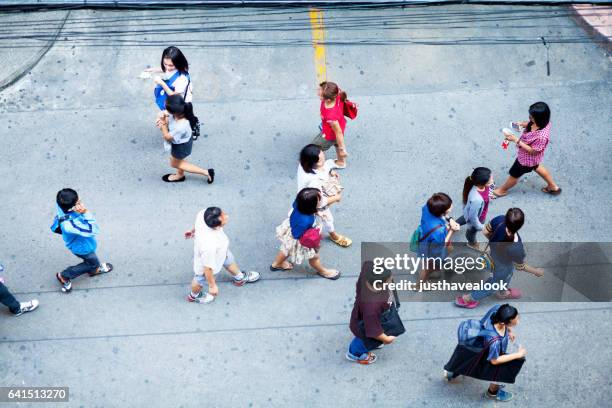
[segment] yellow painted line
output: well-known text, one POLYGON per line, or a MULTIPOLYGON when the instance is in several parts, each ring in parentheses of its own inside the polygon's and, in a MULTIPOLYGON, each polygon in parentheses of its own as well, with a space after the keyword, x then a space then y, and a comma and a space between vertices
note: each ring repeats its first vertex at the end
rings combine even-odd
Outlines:
POLYGON ((323 13, 321 10, 312 8, 309 12, 312 35, 312 42, 314 50, 314 60, 317 79, 317 84, 327 80, 325 42, 325 35, 323 13))

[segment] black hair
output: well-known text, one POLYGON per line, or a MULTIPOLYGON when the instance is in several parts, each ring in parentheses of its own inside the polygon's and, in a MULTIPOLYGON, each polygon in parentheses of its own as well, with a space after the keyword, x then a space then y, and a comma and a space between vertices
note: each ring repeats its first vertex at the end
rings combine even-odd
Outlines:
POLYGON ((512 320, 516 318, 518 314, 518 310, 514 307, 508 304, 504 304, 499 307, 497 311, 492 314, 490 318, 492 323, 495 324, 500 323, 509 324, 512 320))
POLYGON ((474 185, 481 186, 486 185, 490 179, 491 175, 491 170, 485 167, 478 167, 473 170, 472 174, 465 179, 462 198, 463 198, 463 204, 467 204, 468 197, 470 191, 474 185))
POLYGON ((427 206, 431 214, 437 217, 440 217, 446 213, 452 204, 452 199, 445 193, 440 192, 434 194, 429 198, 427 202, 427 206))
POLYGON ((316 213, 318 209, 318 204, 320 197, 320 191, 315 188, 304 188, 297 194, 296 198, 296 202, 297 210, 301 213, 307 215, 311 215, 316 213))
POLYGON ((173 46, 165 48, 162 54, 161 63, 161 68, 165 73, 165 67, 163 61, 165 59, 171 59, 175 67, 179 72, 184 73, 188 73, 188 62, 186 58, 179 48, 173 46))
MULTIPOLYGON (((533 120, 540 130, 541 129, 545 128, 548 124, 550 120, 551 112, 548 106, 545 102, 536 102, 529 107, 529 114, 533 119, 533 120)), ((527 127, 527 131, 531 131, 532 122, 530 121, 527 127)))
POLYGON ((166 109, 169 113, 178 115, 183 116, 189 121, 190 125, 193 129, 195 125, 198 121, 197 117, 193 114, 193 107, 191 102, 185 102, 183 96, 179 94, 176 94, 167 96, 165 104, 166 109))
POLYGON ((301 166, 306 173, 314 173, 314 167, 319 160, 319 156, 322 150, 320 146, 313 144, 308 144, 301 150, 300 155, 300 162, 301 166))
POLYGON ((56 202, 59 207, 65 212, 66 212, 76 204, 79 198, 77 192, 70 188, 64 188, 57 193, 56 198, 56 202))
POLYGON ((208 207, 204 213, 204 220, 207 226, 214 229, 220 226, 222 222, 220 218, 222 213, 221 209, 217 207, 208 207))
POLYGON ((374 265, 372 261, 367 261, 362 264, 362 274, 364 275, 365 279, 370 285, 374 285, 374 282, 379 281, 383 282, 387 282, 392 275, 391 270, 384 268, 381 273, 374 273, 374 265))
POLYGON ((513 234, 517 232, 523 226, 525 218, 523 211, 519 208, 510 208, 507 212, 505 216, 505 224, 508 230, 513 234))

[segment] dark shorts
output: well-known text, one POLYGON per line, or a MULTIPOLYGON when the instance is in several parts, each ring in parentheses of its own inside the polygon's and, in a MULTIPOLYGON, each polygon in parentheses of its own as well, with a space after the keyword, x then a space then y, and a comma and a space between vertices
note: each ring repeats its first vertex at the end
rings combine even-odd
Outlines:
POLYGON ((331 141, 326 139, 325 138, 323 133, 319 133, 313 140, 311 143, 317 145, 321 147, 323 151, 327 151, 328 150, 333 146, 337 146, 337 145, 335 140, 331 141))
POLYGON ((186 158, 191 154, 192 150, 193 143, 193 139, 190 138, 188 142, 180 144, 172 144, 171 149, 171 154, 175 159, 182 160, 186 158))
POLYGON ((528 166, 523 166, 523 165, 519 163, 518 159, 516 159, 509 171, 510 176, 514 177, 515 178, 519 178, 523 175, 528 173, 538 168, 540 166, 538 165, 530 167, 528 166))

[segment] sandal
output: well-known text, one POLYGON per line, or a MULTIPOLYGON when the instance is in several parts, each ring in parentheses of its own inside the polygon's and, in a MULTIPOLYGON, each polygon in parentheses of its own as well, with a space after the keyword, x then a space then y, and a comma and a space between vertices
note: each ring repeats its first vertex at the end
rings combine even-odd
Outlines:
POLYGON ((497 298, 500 299, 504 300, 511 299, 518 299, 522 297, 522 293, 520 289, 514 288, 510 288, 507 292, 507 294, 497 294, 497 298))
POLYGON ((340 278, 341 274, 341 272, 336 270, 331 270, 336 272, 336 274, 335 275, 329 276, 322 275, 321 273, 317 272, 317 274, 323 278, 331 280, 336 280, 340 278))
POLYGON ((330 235, 330 240, 338 245, 342 247, 348 247, 352 244, 352 240, 349 238, 345 236, 338 234, 337 233, 338 237, 335 241, 330 235))
POLYGON ((554 196, 559 195, 562 191, 562 189, 558 187, 557 190, 551 190, 547 188, 549 187, 544 187, 540 190, 543 192, 554 196))
POLYGON ((185 176, 179 179, 173 180, 170 179, 170 176, 174 175, 172 174, 167 174, 163 176, 162 179, 165 182, 171 183, 184 182, 185 180, 185 176))
POLYGON ((279 267, 272 267, 274 266, 270 265, 269 270, 274 272, 279 271, 288 271, 293 270, 294 266, 292 263, 288 262, 286 263, 290 265, 291 266, 287 268, 279 267))
POLYGON ((211 168, 207 170, 209 174, 209 178, 210 177, 207 181, 208 184, 212 184, 214 182, 215 176, 215 170, 211 168))
POLYGON ((479 304, 479 302, 475 300, 472 300, 468 302, 465 301, 462 296, 457 296, 454 302, 455 305, 459 307, 470 309, 472 309, 476 308, 479 304))

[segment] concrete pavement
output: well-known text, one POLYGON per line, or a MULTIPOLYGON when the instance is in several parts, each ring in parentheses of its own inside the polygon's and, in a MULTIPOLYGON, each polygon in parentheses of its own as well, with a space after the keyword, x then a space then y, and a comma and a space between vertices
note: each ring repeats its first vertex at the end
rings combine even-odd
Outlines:
MULTIPOLYGON (((40 310, 17 318, 0 316, 0 385, 70 385, 71 407, 176 406, 413 406, 460 407, 479 404, 484 385, 472 379, 451 387, 440 380, 442 366, 453 351, 457 322, 485 311, 464 312, 444 303, 405 303, 401 309, 409 332, 382 352, 374 367, 353 366, 342 358, 350 336, 347 328, 359 265, 359 241, 406 241, 419 220, 421 204, 435 191, 449 191, 458 210, 462 181, 474 166, 488 165, 502 182, 514 157, 501 149, 501 129, 511 120, 524 118, 529 104, 544 99, 553 109, 553 134, 545 163, 565 191, 558 198, 542 195, 538 176, 531 174, 508 197, 492 203, 491 216, 518 205, 528 216, 522 237, 529 241, 611 241, 610 184, 610 57, 586 39, 564 8, 450 6, 420 9, 325 12, 327 76, 338 82, 360 106, 360 118, 348 124, 349 167, 342 172, 345 194, 335 213, 338 230, 354 239, 353 247, 344 250, 325 241, 322 260, 345 273, 338 282, 324 281, 308 272, 272 273, 266 270, 276 251, 274 228, 285 217, 295 191, 296 154, 316 133, 318 106, 310 28, 307 10, 274 11, 248 10, 125 12, 73 11, 54 45, 27 76, 0 94, 0 129, 8 141, 3 149, 0 218, 0 260, 6 267, 7 284, 22 300, 35 296, 41 300, 40 310), (152 82, 137 79, 143 67, 158 64, 163 43, 181 46, 189 59, 195 87, 194 103, 207 135, 194 144, 193 162, 217 169, 218 179, 212 187, 193 176, 180 185, 165 185, 159 178, 170 170, 153 122, 152 82), (263 272, 262 282, 241 289, 222 282, 220 298, 212 305, 192 305, 184 301, 192 271, 192 244, 181 238, 199 209, 216 204, 230 212, 229 236, 240 265, 263 272), (106 276, 76 280, 73 294, 61 295, 53 273, 77 261, 50 230, 56 191, 67 185, 76 189, 101 223, 99 256, 114 263, 117 270, 106 276), (550 45, 551 76, 546 76, 546 50, 534 40, 543 35, 557 40, 578 39, 550 45), (423 18, 435 14, 447 20, 432 24, 423 18), (362 44, 374 39, 387 45, 362 44)), ((523 303, 519 338, 529 351, 527 364, 512 389, 517 392, 514 407, 603 406, 610 376, 610 303, 523 303)), ((47 39, 61 14, 18 14, 25 25, 14 32, 47 39)), ((21 38, 3 39, 5 56, 21 38)))

